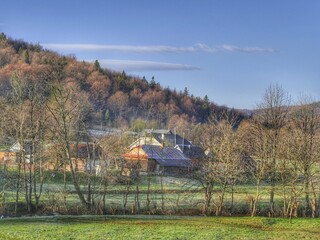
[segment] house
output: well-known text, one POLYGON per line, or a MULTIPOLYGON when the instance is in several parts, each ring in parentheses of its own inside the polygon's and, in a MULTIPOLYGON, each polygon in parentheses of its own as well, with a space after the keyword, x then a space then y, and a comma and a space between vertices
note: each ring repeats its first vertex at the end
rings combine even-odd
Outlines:
POLYGON ((0 159, 2 164, 6 166, 15 166, 21 160, 20 156, 22 151, 24 152, 24 161, 22 161, 20 162, 26 163, 30 163, 31 159, 31 155, 30 152, 31 148, 31 144, 28 142, 24 144, 24 148, 22 149, 21 145, 17 140, 16 142, 11 145, 12 146, 7 146, 3 147, 0 151, 0 159))
POLYGON ((170 130, 166 130, 160 129, 161 130, 146 129, 140 135, 137 140, 134 141, 129 147, 130 151, 139 146, 148 145, 169 147, 173 147, 177 149, 183 153, 185 157, 191 159, 194 166, 198 166, 200 161, 206 156, 203 150, 200 146, 195 145, 191 142, 185 138, 175 133, 170 130))
MULTIPOLYGON (((98 166, 100 162, 99 160, 101 148, 94 142, 70 142, 71 159, 72 161, 73 169, 78 172, 99 172, 100 166, 98 166)), ((58 153, 62 148, 57 144, 51 146, 48 150, 51 154, 51 158, 47 161, 45 165, 47 170, 67 169, 67 171, 71 171, 70 163, 63 158, 64 154, 63 153, 58 153)))
MULTIPOLYGON (((101 150, 97 144, 90 142, 89 143, 85 142, 71 142, 70 144, 71 156, 72 164, 75 171, 84 172, 94 172, 98 173, 100 168, 101 168, 99 158, 101 150)), ((11 145, 7 145, 0 149, 0 161, 1 165, 14 167, 18 165, 19 162, 23 164, 30 164, 31 161, 33 161, 32 150, 32 145, 30 141, 26 141, 24 145, 23 150, 20 143, 17 141, 11 145), (23 152, 24 156, 24 161, 20 157, 23 152)), ((58 151, 62 148, 57 144, 47 144, 42 155, 43 159, 43 166, 46 170, 50 170, 65 169, 70 172, 70 165, 68 161, 65 161, 63 153, 58 151)))
POLYGON ((174 175, 188 173, 192 167, 192 163, 190 159, 186 157, 181 151, 173 147, 164 147, 156 145, 151 145, 145 144, 133 148, 127 153, 122 156, 125 158, 126 164, 124 169, 128 176, 135 169, 144 172, 152 172, 157 174, 174 175))

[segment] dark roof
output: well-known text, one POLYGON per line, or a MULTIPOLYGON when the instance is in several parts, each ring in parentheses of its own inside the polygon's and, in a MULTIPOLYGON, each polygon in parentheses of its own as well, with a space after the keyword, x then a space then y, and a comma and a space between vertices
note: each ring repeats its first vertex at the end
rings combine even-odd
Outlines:
POLYGON ((180 149, 184 154, 185 156, 189 158, 193 158, 197 159, 202 158, 206 155, 205 154, 203 150, 200 146, 194 145, 178 145, 180 149))
POLYGON ((169 167, 191 167, 192 164, 190 159, 184 156, 184 154, 179 150, 172 147, 163 147, 151 145, 142 145, 142 149, 145 151, 148 156, 149 159, 154 159, 159 165, 169 167))

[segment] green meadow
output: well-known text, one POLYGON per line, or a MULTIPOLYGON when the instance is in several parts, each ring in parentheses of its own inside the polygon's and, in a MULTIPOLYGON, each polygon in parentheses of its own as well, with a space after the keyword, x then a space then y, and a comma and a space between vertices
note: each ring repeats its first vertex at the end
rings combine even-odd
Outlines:
POLYGON ((131 239, 207 239, 312 239, 319 239, 320 233, 320 219, 294 219, 291 225, 289 219, 254 217, 256 218, 244 217, 191 217, 169 216, 98 216, 69 216, 36 217, 9 218, 0 220, 0 239, 93 239, 131 239))

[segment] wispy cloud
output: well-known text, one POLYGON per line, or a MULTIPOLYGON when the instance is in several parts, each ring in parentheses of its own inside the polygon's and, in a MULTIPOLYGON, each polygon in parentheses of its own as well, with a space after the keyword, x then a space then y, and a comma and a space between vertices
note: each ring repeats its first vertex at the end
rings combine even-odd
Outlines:
POLYGON ((277 51, 274 49, 270 48, 252 47, 241 47, 230 45, 222 45, 222 50, 230 52, 235 52, 252 53, 274 53, 277 51))
POLYGON ((100 60, 99 61, 100 65, 105 68, 106 68, 123 71, 121 70, 132 71, 179 71, 177 70, 183 71, 187 71, 202 70, 199 68, 194 66, 182 64, 170 63, 163 62, 147 61, 122 60, 104 59, 100 60))
POLYGON ((89 51, 110 51, 125 52, 148 53, 177 53, 200 52, 198 51, 211 52, 216 50, 212 49, 203 44, 197 44, 194 46, 181 47, 169 46, 160 45, 158 46, 144 46, 122 45, 108 45, 86 44, 41 44, 46 48, 58 50, 66 50, 89 51))
POLYGON ((273 48, 250 47, 241 47, 229 45, 224 45, 216 47, 210 47, 205 44, 199 43, 192 46, 181 47, 160 45, 156 46, 145 46, 123 45, 108 45, 86 44, 59 44, 50 43, 46 44, 41 44, 46 48, 56 50, 82 51, 110 51, 121 52, 144 53, 186 53, 205 52, 209 53, 222 52, 233 52, 256 53, 272 53, 276 52, 273 48))

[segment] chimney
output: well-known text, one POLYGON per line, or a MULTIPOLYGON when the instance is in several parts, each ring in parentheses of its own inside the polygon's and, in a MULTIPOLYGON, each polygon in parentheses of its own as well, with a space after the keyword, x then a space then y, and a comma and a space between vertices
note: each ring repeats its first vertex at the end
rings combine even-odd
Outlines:
POLYGON ((162 133, 161 138, 162 139, 161 148, 163 148, 165 144, 165 137, 164 133, 162 133))

